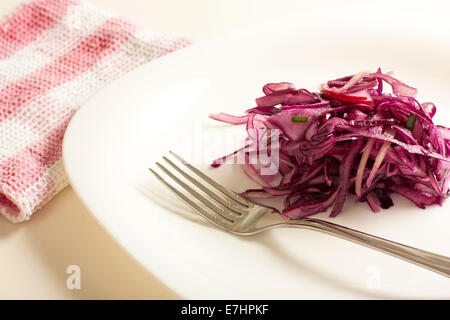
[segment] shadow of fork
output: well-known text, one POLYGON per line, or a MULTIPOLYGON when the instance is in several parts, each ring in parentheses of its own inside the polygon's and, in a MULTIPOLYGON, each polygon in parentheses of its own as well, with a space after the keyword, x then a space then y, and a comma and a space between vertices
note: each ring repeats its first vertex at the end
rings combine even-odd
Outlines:
POLYGON ((139 192, 152 201, 169 212, 174 213, 184 218, 211 228, 216 228, 208 222, 189 207, 188 205, 181 201, 174 195, 164 190, 164 187, 151 186, 146 184, 139 184, 136 188, 139 192))
MULTIPOLYGON (((329 285, 342 290, 351 291, 368 298, 377 299, 396 299, 396 296, 389 296, 368 288, 358 287, 350 284, 344 280, 336 277, 330 273, 319 270, 312 265, 304 261, 301 261, 290 254, 286 248, 277 241, 273 235, 274 229, 269 231, 247 237, 240 236, 228 233, 228 235, 240 241, 257 243, 270 252, 275 257, 281 260, 291 268, 294 268, 301 272, 307 273, 321 282, 325 281, 329 285)), ((194 211, 187 205, 172 194, 163 189, 156 186, 140 185, 137 189, 152 201, 169 211, 191 221, 202 224, 207 227, 217 229, 194 211)), ((217 232, 224 232, 218 229, 217 232)))

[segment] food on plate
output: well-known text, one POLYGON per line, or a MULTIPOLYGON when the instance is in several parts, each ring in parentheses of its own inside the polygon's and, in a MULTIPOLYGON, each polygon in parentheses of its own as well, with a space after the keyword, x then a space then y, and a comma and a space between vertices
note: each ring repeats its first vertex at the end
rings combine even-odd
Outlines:
POLYGON ((281 214, 290 219, 298 219, 331 209, 331 218, 342 212, 348 194, 354 194, 357 200, 366 202, 374 213, 393 206, 391 195, 396 193, 408 199, 421 208, 436 204, 441 205, 449 190, 450 180, 450 129, 433 123, 436 107, 431 101, 421 103, 415 99, 418 90, 393 77, 390 73, 382 73, 380 69, 375 73, 363 72, 328 81, 320 86, 319 92, 311 92, 305 89, 297 89, 292 83, 286 82, 265 84, 263 88, 264 95, 256 99, 256 107, 250 109, 242 116, 235 116, 223 113, 209 115, 213 119, 236 125, 245 123, 248 134, 245 145, 240 149, 213 162, 213 168, 239 156, 246 160, 242 166, 246 174, 262 188, 247 190, 241 194, 254 202, 261 198, 284 197, 284 209, 281 214), (262 163, 257 156, 264 151, 269 157, 269 162, 262 163), (267 175, 261 170, 274 165, 276 155, 276 170, 267 175))

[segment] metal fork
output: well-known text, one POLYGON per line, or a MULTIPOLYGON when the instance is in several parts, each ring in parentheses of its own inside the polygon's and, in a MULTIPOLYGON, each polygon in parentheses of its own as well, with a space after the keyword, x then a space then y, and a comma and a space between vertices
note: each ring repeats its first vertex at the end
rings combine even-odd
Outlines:
POLYGON ((172 155, 196 176, 189 174, 167 157, 162 158, 173 170, 170 170, 158 161, 156 165, 177 184, 178 188, 164 179, 157 172, 150 168, 151 172, 173 192, 204 218, 219 228, 237 235, 252 235, 270 229, 280 227, 292 227, 307 228, 328 233, 394 256, 428 269, 450 278, 450 258, 445 256, 425 251, 378 237, 323 220, 311 218, 304 218, 300 220, 288 220, 282 217, 276 209, 263 206, 249 201, 223 186, 187 162, 175 153, 170 151, 172 155), (176 171, 208 196, 203 195, 171 171, 176 171), (183 188, 190 196, 179 190, 179 187, 183 188), (195 201, 194 197, 201 202, 195 201))

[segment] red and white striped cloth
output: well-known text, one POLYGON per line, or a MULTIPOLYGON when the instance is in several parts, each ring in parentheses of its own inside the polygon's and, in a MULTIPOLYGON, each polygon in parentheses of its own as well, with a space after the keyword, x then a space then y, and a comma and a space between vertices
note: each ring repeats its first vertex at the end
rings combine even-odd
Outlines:
POLYGON ((103 86, 139 65, 190 44, 186 39, 146 31, 126 20, 77 0, 35 0, 24 4, 0 20, 0 212, 13 222, 22 222, 28 218, 68 184, 61 161, 62 141, 66 127, 76 111, 103 86))

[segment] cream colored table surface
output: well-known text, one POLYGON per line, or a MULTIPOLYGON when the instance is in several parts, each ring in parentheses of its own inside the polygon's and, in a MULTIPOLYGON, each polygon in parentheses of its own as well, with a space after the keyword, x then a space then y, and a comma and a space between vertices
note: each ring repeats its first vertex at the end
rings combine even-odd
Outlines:
MULTIPOLYGON (((32 217, 31 221, 18 225, 13 225, 0 216, 0 299, 175 299, 180 298, 156 278, 145 270, 116 243, 96 222, 69 186, 32 217), (66 285, 66 268, 70 265, 78 265, 81 269, 81 290, 67 290, 66 285)), ((138 0, 89 0, 95 5, 130 18, 153 30, 173 33, 186 36, 198 42, 222 34, 227 31, 296 10, 305 10, 312 7, 342 5, 343 1, 321 0, 276 0, 138 0)), ((444 1, 380 1, 376 4, 386 6, 386 10, 397 10, 400 15, 403 9, 417 10, 423 14, 444 17, 448 14, 449 5, 444 1)), ((17 0, 0 0, 0 15, 4 14, 23 1, 17 0)))

